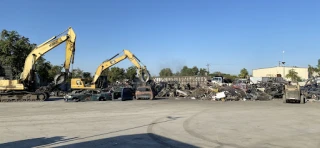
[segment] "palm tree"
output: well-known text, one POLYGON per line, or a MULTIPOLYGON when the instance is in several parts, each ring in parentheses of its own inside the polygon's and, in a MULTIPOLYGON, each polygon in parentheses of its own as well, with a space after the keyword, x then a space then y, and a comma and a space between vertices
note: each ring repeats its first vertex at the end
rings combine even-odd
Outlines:
POLYGON ((294 69, 290 69, 292 70, 289 70, 289 72, 286 76, 286 78, 290 78, 291 80, 295 82, 300 81, 301 81, 301 79, 298 75, 298 71, 297 73, 294 69))

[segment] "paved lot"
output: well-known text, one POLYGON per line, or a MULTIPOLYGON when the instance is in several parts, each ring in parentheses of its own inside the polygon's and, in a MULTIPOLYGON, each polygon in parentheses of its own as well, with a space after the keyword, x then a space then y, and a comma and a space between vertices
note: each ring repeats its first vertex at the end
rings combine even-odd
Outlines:
POLYGON ((314 148, 320 148, 320 103, 292 104, 283 104, 281 100, 276 101, 246 102, 223 102, 188 100, 165 99, 161 100, 121 101, 67 103, 62 101, 0 103, 0 147, 90 147, 135 147, 139 148, 144 147, 206 147, 251 148, 267 147, 274 148, 295 147, 299 148, 303 147, 314 148))

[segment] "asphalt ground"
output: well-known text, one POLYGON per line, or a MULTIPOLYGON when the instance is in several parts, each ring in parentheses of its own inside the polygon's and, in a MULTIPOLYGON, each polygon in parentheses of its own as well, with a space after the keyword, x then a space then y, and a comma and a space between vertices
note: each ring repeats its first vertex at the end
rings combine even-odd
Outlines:
POLYGON ((280 100, 264 101, 240 101, 224 102, 178 99, 173 98, 171 99, 119 101, 85 102, 65 102, 59 99, 53 99, 52 101, 38 102, 22 102, 0 103, 0 148, 13 147, 17 148, 42 147, 126 147, 135 148, 150 147, 154 148, 159 147, 178 147, 239 148, 286 148, 284 147, 297 148, 305 147, 312 148, 320 148, 320 102, 302 104, 284 103, 280 100))

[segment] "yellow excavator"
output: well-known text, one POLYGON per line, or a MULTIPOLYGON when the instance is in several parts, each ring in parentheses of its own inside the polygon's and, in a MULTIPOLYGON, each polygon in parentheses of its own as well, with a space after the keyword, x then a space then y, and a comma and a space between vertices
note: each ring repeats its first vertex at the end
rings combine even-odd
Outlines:
POLYGON ((120 53, 117 54, 111 58, 105 61, 100 65, 98 67, 95 73, 92 81, 91 84, 87 85, 86 84, 84 79, 78 78, 72 78, 71 81, 71 89, 74 90, 85 90, 100 89, 101 86, 97 83, 97 81, 103 71, 108 68, 124 60, 125 59, 129 59, 137 68, 137 73, 139 77, 141 82, 147 82, 150 78, 150 73, 147 71, 146 66, 140 66, 142 65, 139 59, 132 53, 128 50, 123 50, 123 52, 124 54, 119 57, 117 57, 120 53))
POLYGON ((57 86, 58 85, 64 83, 69 76, 70 72, 69 71, 71 62, 73 65, 74 61, 76 35, 73 29, 70 27, 65 31, 58 35, 53 37, 41 44, 31 51, 25 60, 23 71, 19 79, 15 80, 0 80, 0 101, 3 102, 29 101, 43 101, 49 98, 50 91, 51 87, 57 86), (62 72, 54 77, 54 82, 49 86, 44 87, 40 87, 40 79, 37 73, 35 68, 35 64, 39 58, 51 50, 66 41, 65 59, 64 66, 65 72, 62 72))

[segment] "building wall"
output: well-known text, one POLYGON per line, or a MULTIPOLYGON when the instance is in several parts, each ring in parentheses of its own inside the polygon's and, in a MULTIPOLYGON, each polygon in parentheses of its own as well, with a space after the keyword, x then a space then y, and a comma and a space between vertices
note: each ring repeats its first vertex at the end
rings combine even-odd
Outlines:
POLYGON ((278 75, 276 74, 281 74, 286 80, 285 75, 287 75, 289 72, 289 70, 294 69, 303 80, 306 79, 308 79, 308 68, 291 67, 272 67, 270 68, 254 69, 252 73, 253 77, 275 77, 278 75))

